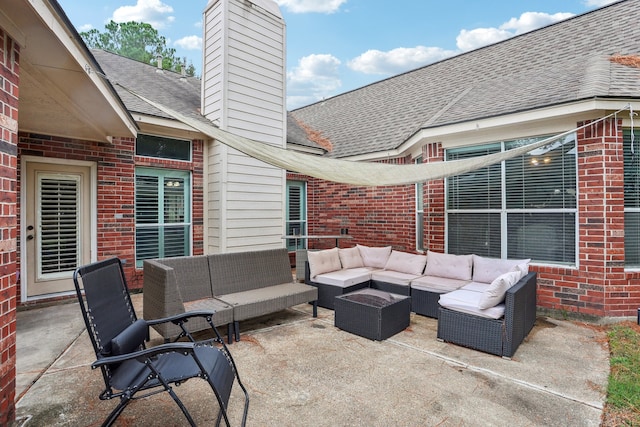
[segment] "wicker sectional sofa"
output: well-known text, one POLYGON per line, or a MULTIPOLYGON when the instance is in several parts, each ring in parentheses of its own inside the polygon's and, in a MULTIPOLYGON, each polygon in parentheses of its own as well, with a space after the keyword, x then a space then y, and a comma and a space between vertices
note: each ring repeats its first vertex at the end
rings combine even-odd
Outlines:
POLYGON ((529 259, 517 260, 489 258, 475 255, 453 255, 428 251, 426 255, 401 253, 388 247, 374 248, 358 245, 353 248, 309 252, 305 275, 305 282, 318 288, 318 305, 332 309, 335 297, 366 286, 394 293, 411 296, 411 310, 418 314, 438 318, 438 339, 458 344, 505 357, 511 357, 517 348, 532 328, 536 317, 536 273, 528 271, 529 259), (355 250, 359 250, 361 260, 355 260, 355 250))
MULTIPOLYGON (((192 310, 216 310, 212 320, 216 326, 228 325, 229 343, 235 330, 235 339, 240 341, 239 322, 245 320, 285 309, 292 306, 309 302, 314 304, 313 316, 317 316, 317 288, 293 281, 287 249, 268 250, 158 259, 144 261, 143 313, 145 318, 150 319, 165 317, 192 310)), ((164 325, 155 329, 167 340, 177 337, 181 331, 176 325, 164 325)), ((189 327, 191 332, 206 329, 206 323, 190 322, 189 327)))

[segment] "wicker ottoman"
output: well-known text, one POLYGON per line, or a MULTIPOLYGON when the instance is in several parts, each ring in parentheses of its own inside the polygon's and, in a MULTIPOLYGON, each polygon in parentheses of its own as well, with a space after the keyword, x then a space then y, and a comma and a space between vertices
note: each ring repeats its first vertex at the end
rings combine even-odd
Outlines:
POLYGON ((407 328, 410 322, 411 299, 410 297, 373 289, 367 288, 335 297, 335 326, 350 333, 374 340, 384 340, 407 328))

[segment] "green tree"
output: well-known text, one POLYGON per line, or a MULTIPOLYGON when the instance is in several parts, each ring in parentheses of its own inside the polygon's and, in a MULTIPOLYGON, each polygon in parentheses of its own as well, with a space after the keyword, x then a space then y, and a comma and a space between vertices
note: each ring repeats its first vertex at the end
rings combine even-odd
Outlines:
POLYGON ((166 38, 160 35, 150 24, 137 22, 116 23, 112 19, 105 27, 104 33, 96 29, 79 33, 89 48, 101 49, 118 54, 122 56, 150 64, 157 65, 157 56, 162 56, 162 68, 179 72, 186 66, 186 74, 190 76, 195 76, 195 68, 192 64, 186 65, 186 57, 182 60, 176 56, 175 49, 166 47, 166 38))

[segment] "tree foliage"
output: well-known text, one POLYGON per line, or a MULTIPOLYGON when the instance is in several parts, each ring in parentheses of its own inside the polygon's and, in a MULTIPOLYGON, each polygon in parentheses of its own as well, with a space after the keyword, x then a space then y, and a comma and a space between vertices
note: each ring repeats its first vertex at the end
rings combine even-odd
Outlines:
POLYGON ((186 66, 186 74, 190 76, 195 76, 195 68, 192 63, 187 66, 185 58, 181 60, 176 54, 175 49, 166 47, 166 38, 160 35, 150 24, 138 22, 115 23, 112 19, 105 27, 104 33, 96 29, 79 33, 89 48, 101 49, 118 54, 122 56, 150 64, 157 65, 157 57, 162 55, 162 68, 179 72, 186 66))

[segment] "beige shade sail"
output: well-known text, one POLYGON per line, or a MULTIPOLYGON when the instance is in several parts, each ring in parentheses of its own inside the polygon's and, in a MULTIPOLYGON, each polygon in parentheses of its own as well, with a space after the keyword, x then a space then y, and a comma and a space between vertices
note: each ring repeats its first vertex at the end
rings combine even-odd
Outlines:
POLYGON ((177 120, 214 139, 247 155, 277 167, 325 180, 360 186, 383 186, 412 184, 462 174, 489 166, 552 144, 584 127, 589 126, 613 116, 622 110, 591 122, 587 125, 567 131, 528 145, 501 152, 465 159, 442 162, 402 165, 334 159, 301 153, 236 135, 219 128, 204 118, 198 119, 186 116, 166 106, 150 100, 119 84, 126 90, 148 103, 172 116, 177 120))

